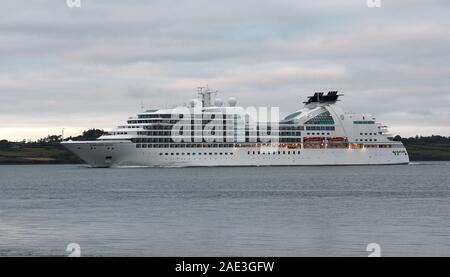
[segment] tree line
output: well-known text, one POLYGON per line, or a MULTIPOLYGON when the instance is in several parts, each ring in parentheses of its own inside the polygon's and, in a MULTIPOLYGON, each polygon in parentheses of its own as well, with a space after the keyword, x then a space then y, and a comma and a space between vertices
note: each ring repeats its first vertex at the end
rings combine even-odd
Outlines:
POLYGON ((47 137, 41 138, 35 141, 28 141, 28 142, 24 140, 19 142, 13 142, 6 140, 0 140, 0 148, 8 148, 24 146, 50 146, 59 145, 62 141, 66 141, 70 140, 75 141, 85 141, 94 140, 107 133, 102 130, 98 129, 89 129, 91 130, 84 131, 81 135, 73 137, 64 138, 60 135, 48 135, 47 137))
POLYGON ((418 136, 406 138, 402 138, 401 136, 397 136, 393 139, 396 141, 402 141, 405 146, 410 145, 449 145, 450 147, 450 137, 448 137, 437 135, 433 135, 431 136, 425 136, 427 137, 422 136, 418 136))

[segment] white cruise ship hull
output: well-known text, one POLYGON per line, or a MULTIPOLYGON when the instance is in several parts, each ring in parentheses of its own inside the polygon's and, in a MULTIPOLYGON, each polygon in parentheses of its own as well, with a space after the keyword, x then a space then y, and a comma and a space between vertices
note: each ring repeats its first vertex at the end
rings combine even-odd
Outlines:
POLYGON ((158 167, 206 167, 229 166, 311 166, 334 165, 386 165, 409 164, 409 157, 405 148, 374 148, 352 149, 296 149, 265 147, 199 148, 136 148, 136 145, 128 141, 105 142, 101 141, 93 141, 89 142, 66 142, 62 144, 92 167, 118 167, 135 166, 158 167))

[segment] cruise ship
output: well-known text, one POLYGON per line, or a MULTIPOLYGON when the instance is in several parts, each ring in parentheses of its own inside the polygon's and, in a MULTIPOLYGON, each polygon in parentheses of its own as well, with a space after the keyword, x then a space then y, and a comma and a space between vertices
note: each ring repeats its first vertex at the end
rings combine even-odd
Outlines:
POLYGON ((154 109, 140 112, 125 123, 93 141, 64 141, 62 144, 92 167, 121 167, 136 166, 159 167, 236 166, 307 166, 330 165, 384 165, 409 164, 409 157, 407 151, 402 143, 394 140, 388 129, 369 114, 347 113, 336 104, 342 96, 336 91, 314 93, 294 112, 281 119, 275 112, 262 112, 255 108, 251 109, 237 106, 237 100, 231 97, 225 106, 221 99, 214 97, 218 94, 208 88, 199 88, 198 98, 191 100, 187 105, 170 109, 154 109))

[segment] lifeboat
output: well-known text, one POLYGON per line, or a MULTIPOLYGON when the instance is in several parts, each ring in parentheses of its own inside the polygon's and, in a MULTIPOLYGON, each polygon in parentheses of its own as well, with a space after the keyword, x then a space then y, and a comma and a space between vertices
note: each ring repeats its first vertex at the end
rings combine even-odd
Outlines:
POLYGON ((318 143, 323 142, 323 138, 319 137, 306 137, 305 139, 304 137, 304 142, 309 142, 318 143))
POLYGON ((327 139, 329 140, 327 141, 332 142, 344 142, 347 140, 343 137, 332 137, 327 139))

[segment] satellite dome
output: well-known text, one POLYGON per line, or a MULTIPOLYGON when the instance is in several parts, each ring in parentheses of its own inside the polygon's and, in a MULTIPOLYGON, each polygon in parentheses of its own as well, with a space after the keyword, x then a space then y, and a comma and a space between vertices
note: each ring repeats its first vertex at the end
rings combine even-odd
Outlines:
POLYGON ((214 105, 218 107, 220 107, 224 104, 223 103, 222 99, 218 98, 216 98, 214 102, 214 105))
POLYGON ((229 106, 233 107, 236 106, 237 102, 236 98, 232 97, 230 97, 228 101, 229 106))
POLYGON ((189 102, 189 106, 193 108, 193 107, 197 106, 198 102, 198 100, 196 99, 191 99, 189 102))

